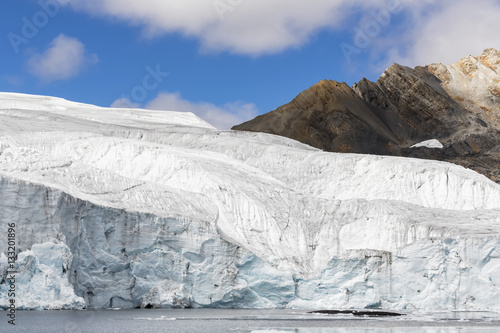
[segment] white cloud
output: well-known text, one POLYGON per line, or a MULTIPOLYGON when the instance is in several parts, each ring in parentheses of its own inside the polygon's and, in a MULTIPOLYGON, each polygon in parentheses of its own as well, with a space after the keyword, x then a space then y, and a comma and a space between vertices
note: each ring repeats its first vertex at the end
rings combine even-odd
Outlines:
MULTIPOLYGON (((211 103, 205 102, 194 103, 183 99, 180 93, 168 93, 164 92, 159 94, 156 98, 146 105, 147 109, 172 111, 191 112, 209 123, 219 129, 229 129, 233 126, 254 118, 259 114, 254 104, 239 102, 233 102, 218 106, 211 103)), ((122 105, 127 105, 121 101, 122 105)))
POLYGON ((86 65, 97 63, 99 58, 94 54, 88 54, 85 50, 84 44, 77 39, 61 34, 52 41, 47 49, 43 53, 33 55, 28 62, 28 69, 31 74, 40 78, 43 82, 47 83, 59 80, 66 80, 76 76, 84 69, 86 65))
POLYGON ((426 16, 420 17, 418 21, 418 26, 413 32, 413 39, 409 51, 410 56, 403 60, 412 65, 423 65, 441 61, 446 64, 451 64, 470 54, 478 56, 484 49, 493 47, 500 50, 500 2, 495 0, 478 0, 474 1, 462 0, 446 0, 439 9, 426 16))
POLYGON ((495 48, 500 49, 500 19, 500 0, 479 0, 475 1, 461 0, 426 0, 416 2, 411 0, 404 4, 405 22, 395 27, 385 36, 378 39, 370 51, 376 54, 383 59, 382 65, 384 68, 395 62, 408 66, 426 65, 438 62, 446 64, 452 64, 469 55, 477 56, 486 48, 495 48))
MULTIPOLYGON (((469 54, 478 54, 484 49, 490 47, 499 48, 500 8, 499 0, 373 0, 369 1, 355 0, 197 0, 182 1, 168 0, 65 0, 66 4, 78 10, 83 10, 95 15, 119 19, 144 28, 144 36, 151 37, 167 33, 177 33, 199 40, 203 51, 211 52, 227 51, 240 54, 257 55, 277 53, 291 47, 299 47, 308 42, 311 36, 323 29, 335 29, 349 31, 373 18, 377 11, 400 5, 403 13, 395 17, 389 27, 384 27, 380 35, 374 38, 368 47, 360 50, 371 54, 374 60, 387 66, 395 61, 408 65, 422 65, 433 62, 451 63, 469 54), (360 14, 363 19, 357 24, 352 21, 354 12, 360 14)), ((352 39, 344 42, 352 44, 352 39)))
POLYGON ((141 106, 141 104, 132 102, 130 99, 123 97, 116 100, 112 103, 110 107, 113 108, 140 108, 141 106))
POLYGON ((202 49, 206 51, 228 51, 241 54, 256 55, 274 53, 292 47, 297 47, 306 43, 311 35, 321 29, 342 26, 342 19, 346 18, 347 7, 352 8, 356 4, 361 7, 373 6, 373 3, 378 3, 382 0, 372 1, 368 4, 360 0, 314 0, 310 1, 294 0, 199 0, 180 1, 150 0, 137 1, 133 0, 67 0, 76 9, 82 9, 94 14, 114 17, 145 27, 144 32, 148 36, 166 33, 179 32, 186 36, 195 37, 201 41, 202 49))

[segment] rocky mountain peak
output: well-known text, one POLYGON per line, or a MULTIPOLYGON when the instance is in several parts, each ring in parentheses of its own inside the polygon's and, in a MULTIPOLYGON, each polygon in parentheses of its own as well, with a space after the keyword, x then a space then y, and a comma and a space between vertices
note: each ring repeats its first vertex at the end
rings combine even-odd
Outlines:
POLYGON ((330 103, 335 101, 340 95, 345 94, 352 94, 352 92, 347 84, 343 82, 341 83, 336 81, 330 80, 322 80, 297 96, 296 101, 298 103, 302 103, 306 104, 315 103, 318 99, 324 103, 330 103))
POLYGON ((442 64, 434 64, 427 66, 428 71, 435 76, 441 81, 441 85, 451 97, 457 101, 462 107, 468 111, 478 115, 496 129, 500 130, 500 51, 493 49, 487 49, 478 57, 468 56, 459 61, 455 64, 447 66, 442 64))
POLYGON ((489 48, 484 51, 483 52, 479 57, 478 59, 484 63, 485 65, 498 72, 500 68, 500 51, 497 50, 493 48, 489 48))

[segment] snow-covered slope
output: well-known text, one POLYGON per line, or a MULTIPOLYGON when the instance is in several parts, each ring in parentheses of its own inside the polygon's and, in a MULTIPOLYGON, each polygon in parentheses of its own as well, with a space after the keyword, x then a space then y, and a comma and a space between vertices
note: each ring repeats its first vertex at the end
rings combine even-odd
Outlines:
POLYGON ((439 140, 435 139, 430 139, 432 140, 427 140, 420 143, 414 145, 409 148, 416 148, 423 147, 435 149, 443 149, 444 147, 442 143, 439 140))
MULTIPOLYGON (((260 133, 217 131, 194 115, 184 113, 100 108, 52 98, 3 93, 0 97, 0 233, 6 235, 7 223, 16 222, 18 255, 18 305, 22 308, 135 307, 139 306, 178 307, 359 307, 449 309, 500 309, 500 186, 472 171, 448 163, 391 157, 326 153, 289 139, 260 133)), ((0 239, 0 271, 5 274, 7 267, 7 236, 0 239)), ((4 279, 0 286, 0 306, 6 306, 8 289, 4 279)))

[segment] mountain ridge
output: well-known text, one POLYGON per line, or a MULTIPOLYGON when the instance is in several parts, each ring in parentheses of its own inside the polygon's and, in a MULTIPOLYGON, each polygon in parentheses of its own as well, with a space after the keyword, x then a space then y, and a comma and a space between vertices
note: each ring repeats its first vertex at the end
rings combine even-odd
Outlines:
POLYGON ((327 151, 398 156, 443 160, 469 167, 489 177, 496 182, 500 182, 500 173, 496 166, 500 166, 500 52, 494 49, 487 49, 478 58, 470 56, 451 66, 436 64, 411 68, 393 63, 375 83, 364 78, 351 87, 344 83, 324 79, 301 93, 291 102, 275 110, 232 128, 234 130, 262 132, 285 136, 327 151), (439 140, 445 147, 439 150, 423 147, 410 149, 414 144, 431 139, 439 140))

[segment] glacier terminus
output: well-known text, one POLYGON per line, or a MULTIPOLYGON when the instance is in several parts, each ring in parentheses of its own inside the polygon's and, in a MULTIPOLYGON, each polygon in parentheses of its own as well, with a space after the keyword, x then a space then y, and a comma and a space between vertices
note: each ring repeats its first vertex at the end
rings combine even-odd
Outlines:
POLYGON ((475 172, 446 162, 371 155, 328 153, 287 138, 267 134, 217 130, 191 113, 104 108, 47 97, 0 92, 0 236, 0 307, 7 308, 9 299, 6 278, 8 267, 7 224, 15 222, 17 249, 17 307, 21 309, 188 308, 374 308, 392 310, 500 310, 500 185, 475 172))

